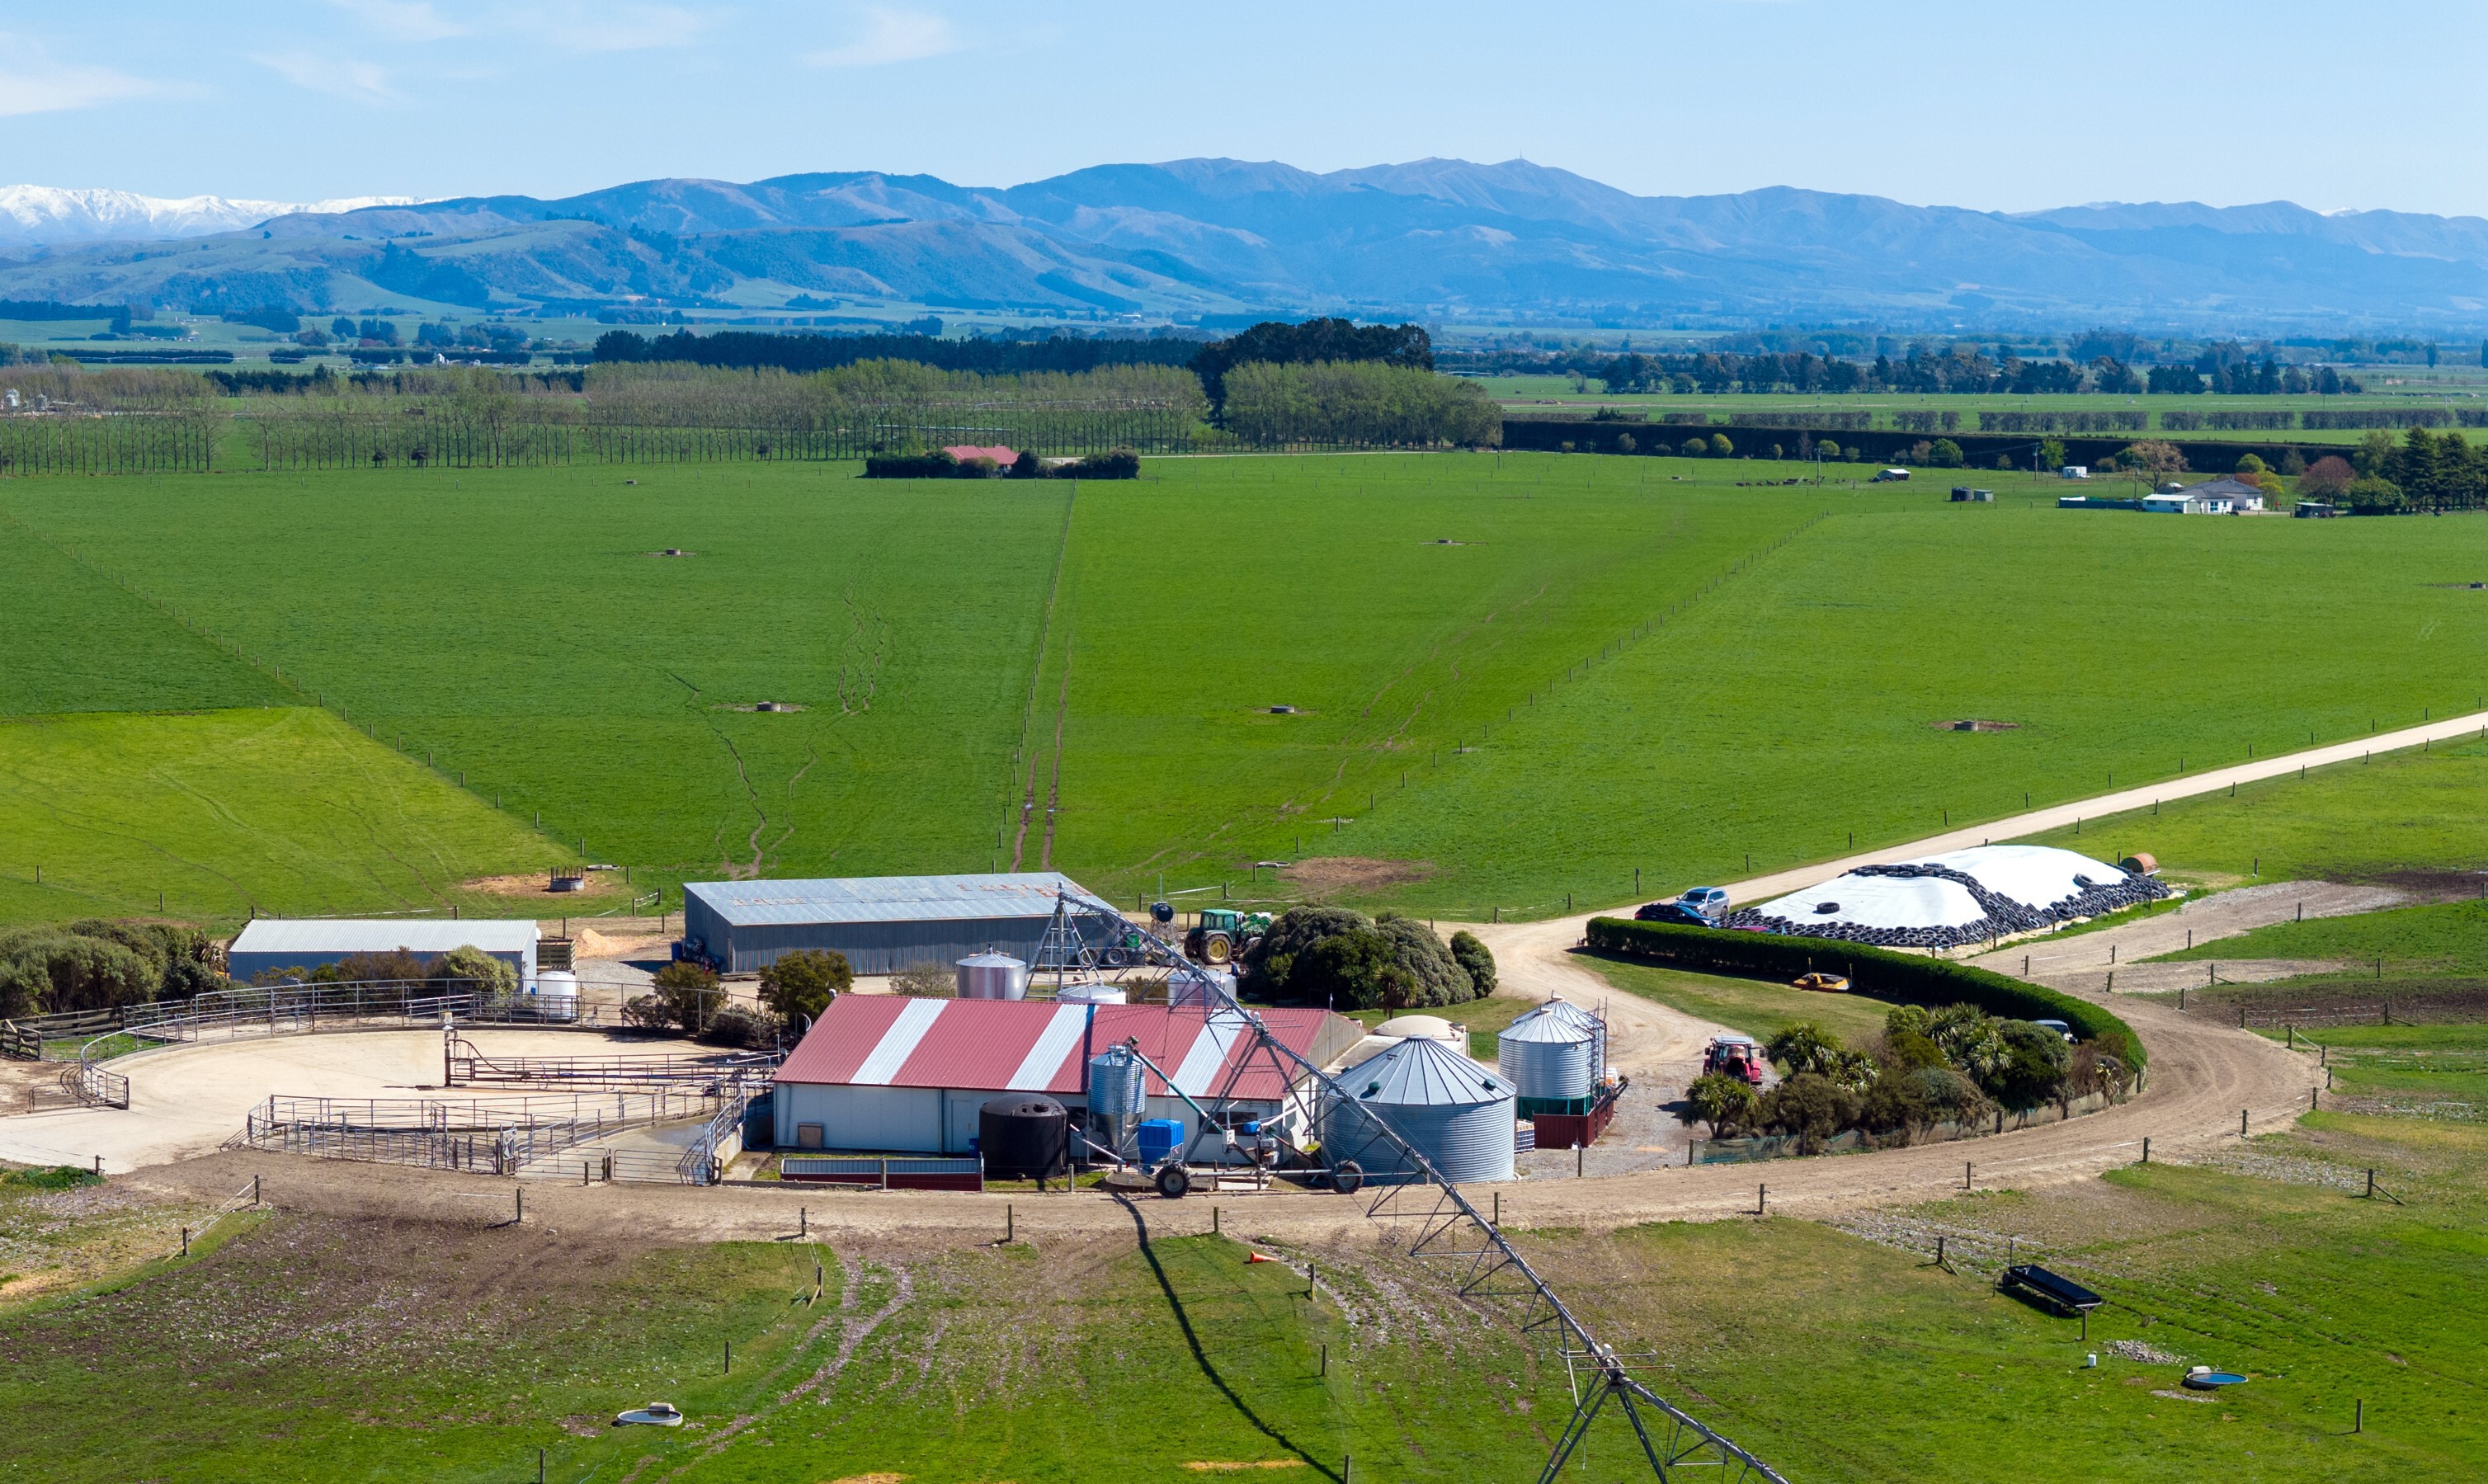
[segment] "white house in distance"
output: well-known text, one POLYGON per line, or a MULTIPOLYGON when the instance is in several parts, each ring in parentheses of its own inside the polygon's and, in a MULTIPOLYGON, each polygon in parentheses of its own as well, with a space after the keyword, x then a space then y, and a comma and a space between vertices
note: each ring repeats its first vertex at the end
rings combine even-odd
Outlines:
POLYGON ((473 946, 516 968, 523 988, 533 988, 537 977, 536 957, 539 930, 533 920, 473 919, 256 919, 246 926, 228 948, 229 974, 244 983, 260 972, 273 969, 321 967, 358 954, 385 954, 402 949, 426 964, 460 946, 473 946))
POLYGON ((2215 513, 2259 512, 2265 509, 2266 494, 2260 487, 2226 475, 2193 485, 2181 487, 2176 492, 2191 498, 2213 502, 2227 501, 2227 509, 2209 511, 2215 513))

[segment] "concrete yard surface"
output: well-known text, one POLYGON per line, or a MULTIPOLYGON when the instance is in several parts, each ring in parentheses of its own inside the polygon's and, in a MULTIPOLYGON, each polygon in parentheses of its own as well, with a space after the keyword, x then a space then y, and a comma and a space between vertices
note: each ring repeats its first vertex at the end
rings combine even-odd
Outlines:
MULTIPOLYGON (((99 1156, 107 1172, 122 1172, 212 1153, 243 1128, 246 1115, 270 1096, 460 1099, 510 1093, 509 1088, 439 1088, 443 1073, 441 1032, 393 1029, 331 1031, 269 1039, 224 1040, 166 1047, 114 1058, 108 1068, 129 1078, 130 1107, 74 1107, 0 1117, 0 1162, 92 1166, 99 1156)), ((649 1052, 646 1039, 590 1030, 462 1029, 459 1034, 489 1053, 516 1056, 602 1056, 649 1052)))

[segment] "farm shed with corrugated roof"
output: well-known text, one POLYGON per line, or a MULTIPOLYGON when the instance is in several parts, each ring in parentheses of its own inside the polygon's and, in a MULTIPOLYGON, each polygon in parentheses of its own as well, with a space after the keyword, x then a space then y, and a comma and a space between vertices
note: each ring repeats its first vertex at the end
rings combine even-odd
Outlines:
POLYGON ((758 971, 785 953, 807 949, 839 951, 861 974, 887 974, 925 961, 947 965, 990 948, 1036 965, 1059 902, 1068 899, 1074 912, 1070 928, 1085 935, 1084 944, 1105 966, 1116 966, 1120 945, 1108 939, 1114 926, 1083 911, 1119 920, 1116 909, 1058 872, 1037 873, 686 882, 683 942, 686 952, 727 973, 758 971))
MULTIPOLYGON (((965 1154, 977 1134, 982 1103, 1005 1092, 1041 1092, 1085 1112, 1088 1058, 1128 1040, 1190 1097, 1205 1101, 1230 1086, 1238 1114, 1303 1126, 1311 1107, 1304 1075, 1292 1067, 1283 1077, 1266 1054, 1255 1055, 1249 1022, 1234 1010, 845 994, 830 1005, 776 1075, 773 1106, 779 1147, 965 1154)), ((1257 1010, 1278 1042, 1317 1065, 1328 1065, 1357 1043, 1360 1027, 1344 1018, 1319 1009, 1257 1010)), ((1199 1118, 1156 1077, 1146 1077, 1144 1117, 1179 1118, 1197 1141, 1199 1118)), ((1200 1148, 1199 1158, 1216 1158, 1216 1141, 1200 1148)))

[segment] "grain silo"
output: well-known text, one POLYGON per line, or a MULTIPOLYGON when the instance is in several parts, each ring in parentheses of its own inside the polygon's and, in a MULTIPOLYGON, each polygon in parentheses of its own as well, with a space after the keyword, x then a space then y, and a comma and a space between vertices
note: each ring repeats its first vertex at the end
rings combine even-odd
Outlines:
POLYGON ((1516 1093, 1518 1114, 1530 1117, 1541 1112, 1575 1113, 1586 1111, 1597 1088, 1593 1069, 1594 1041, 1590 1029, 1549 1006, 1529 1012, 1497 1036, 1498 1067, 1516 1093))
POLYGON ((1513 1088, 1505 1078, 1431 1039, 1411 1036, 1342 1076, 1323 1109, 1321 1133, 1324 1154, 1333 1164, 1353 1159, 1368 1182, 1387 1184, 1421 1178, 1415 1165, 1375 1130, 1366 1114, 1373 1115, 1425 1157, 1444 1178, 1464 1183, 1514 1179, 1516 1108, 1513 1088))

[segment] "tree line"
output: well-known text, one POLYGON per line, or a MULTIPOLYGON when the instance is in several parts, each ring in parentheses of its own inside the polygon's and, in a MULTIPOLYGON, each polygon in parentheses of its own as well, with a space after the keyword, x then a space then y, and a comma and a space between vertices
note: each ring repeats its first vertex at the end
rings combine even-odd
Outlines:
POLYGON ((2260 363, 2227 362, 2208 351, 2198 365, 2155 366, 2145 371, 2110 355, 2101 354, 2083 362, 1986 352, 1971 345, 1914 347, 1899 358, 1880 353, 1871 361, 1799 351, 1607 355, 1590 350, 1551 353, 1504 352, 1444 356, 1445 370, 1565 374, 1598 381, 1607 394, 1769 394, 1773 393, 1988 395, 2109 394, 2340 395, 2363 391, 2361 384, 2330 367, 2283 367, 2268 355, 2260 363))
POLYGON ((1079 338, 1057 335, 1037 341, 973 338, 949 339, 929 335, 778 334, 733 330, 700 334, 687 328, 652 339, 628 330, 611 330, 599 337, 592 352, 597 363, 674 363, 749 370, 764 368, 798 373, 826 371, 868 361, 906 361, 947 371, 998 375, 1039 373, 1072 374, 1126 365, 1184 366, 1202 350, 1199 341, 1173 339, 1079 338))

